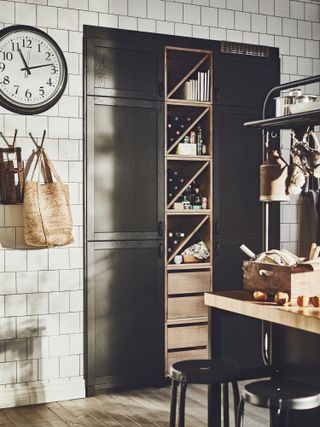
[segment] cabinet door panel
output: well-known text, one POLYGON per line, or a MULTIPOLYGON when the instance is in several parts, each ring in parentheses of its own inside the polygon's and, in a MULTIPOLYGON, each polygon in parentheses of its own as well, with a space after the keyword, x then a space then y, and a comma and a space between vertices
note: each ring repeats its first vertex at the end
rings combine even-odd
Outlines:
POLYGON ((262 106, 265 97, 268 91, 279 83, 279 58, 261 58, 245 56, 234 54, 226 54, 220 53, 215 56, 215 105, 224 105, 259 108, 261 117, 262 106))
POLYGON ((162 192, 163 184, 162 178, 163 174, 162 143, 161 139, 162 129, 160 122, 162 115, 162 106, 158 102, 95 98, 90 101, 92 110, 89 114, 94 123, 88 139, 88 150, 87 173, 89 182, 88 189, 88 240, 133 239, 159 239, 159 222, 162 218, 163 200, 162 192))
POLYGON ((162 371, 162 352, 163 334, 161 326, 163 322, 162 307, 163 296, 162 264, 163 260, 159 255, 159 242, 149 241, 145 242, 97 242, 88 244, 89 262, 88 292, 91 296, 88 309, 89 315, 89 326, 88 335, 93 337, 88 349, 91 362, 91 368, 94 372, 90 382, 105 387, 132 381, 136 383, 160 379, 162 371), (95 313, 91 319, 90 313, 95 313))
POLYGON ((145 99, 159 99, 162 97, 161 88, 161 80, 162 58, 160 50, 155 43, 149 45, 147 40, 143 43, 133 42, 128 39, 128 42, 111 40, 88 39, 87 44, 87 49, 89 57, 88 63, 87 84, 87 90, 89 95, 123 97, 145 99))
MULTIPOLYGON (((243 126, 244 122, 257 118, 261 112, 255 109, 216 107, 215 114, 215 154, 214 183, 215 189, 214 206, 216 226, 215 231, 215 245, 214 270, 215 274, 214 285, 214 290, 226 290, 232 283, 232 289, 242 289, 242 275, 241 264, 244 256, 238 247, 243 243, 258 253, 262 251, 262 204, 259 200, 259 166, 262 162, 262 139, 260 131, 255 129, 249 129, 243 126)), ((279 203, 272 203, 270 207, 270 245, 277 248, 279 244, 279 203)))

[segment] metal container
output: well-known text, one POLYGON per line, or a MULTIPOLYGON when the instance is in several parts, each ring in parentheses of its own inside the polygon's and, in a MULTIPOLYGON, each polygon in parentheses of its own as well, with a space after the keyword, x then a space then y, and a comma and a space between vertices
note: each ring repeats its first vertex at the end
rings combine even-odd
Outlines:
POLYGON ((287 95, 285 96, 281 96, 274 98, 276 103, 276 117, 282 116, 290 114, 290 112, 288 106, 295 103, 295 101, 296 97, 293 95, 287 95))

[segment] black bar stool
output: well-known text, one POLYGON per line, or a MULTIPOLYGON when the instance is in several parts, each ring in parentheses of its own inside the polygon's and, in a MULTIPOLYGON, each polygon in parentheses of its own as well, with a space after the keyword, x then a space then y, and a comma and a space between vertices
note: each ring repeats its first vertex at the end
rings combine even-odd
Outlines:
POLYGON ((320 406, 320 390, 316 387, 306 383, 293 381, 279 380, 264 380, 247 384, 244 388, 238 410, 236 427, 241 427, 243 421, 244 407, 246 401, 254 405, 270 409, 270 427, 280 427, 280 421, 284 425, 288 426, 288 416, 290 410, 303 410, 312 409, 320 406))
POLYGON ((170 422, 169 427, 176 427, 177 388, 180 384, 179 411, 178 427, 185 427, 185 401, 187 385, 192 383, 208 385, 217 384, 223 384, 224 427, 229 427, 229 410, 228 387, 228 383, 231 382, 233 388, 233 392, 235 413, 235 420, 239 399, 239 392, 237 382, 234 380, 238 370, 236 364, 229 362, 214 360, 188 360, 174 363, 171 367, 170 372, 170 376, 172 380, 170 422))

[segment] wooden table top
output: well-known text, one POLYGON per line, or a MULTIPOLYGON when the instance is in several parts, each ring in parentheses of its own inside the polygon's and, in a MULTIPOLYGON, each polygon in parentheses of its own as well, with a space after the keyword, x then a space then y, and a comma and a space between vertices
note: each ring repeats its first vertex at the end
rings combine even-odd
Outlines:
POLYGON ((304 309, 293 303, 285 306, 279 306, 272 302, 261 302, 253 301, 252 296, 252 292, 244 290, 230 290, 232 291, 205 293, 205 304, 212 307, 263 320, 286 326, 295 328, 314 333, 320 334, 320 308, 316 308, 310 305, 304 309))

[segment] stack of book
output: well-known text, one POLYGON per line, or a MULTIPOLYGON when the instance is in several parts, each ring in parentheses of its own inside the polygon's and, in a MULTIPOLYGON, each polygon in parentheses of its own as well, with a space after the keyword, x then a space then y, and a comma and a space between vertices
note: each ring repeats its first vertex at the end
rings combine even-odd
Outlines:
POLYGON ((210 101, 210 72, 209 70, 205 72, 197 72, 197 79, 190 79, 184 83, 183 92, 184 99, 188 100, 201 101, 210 101))

